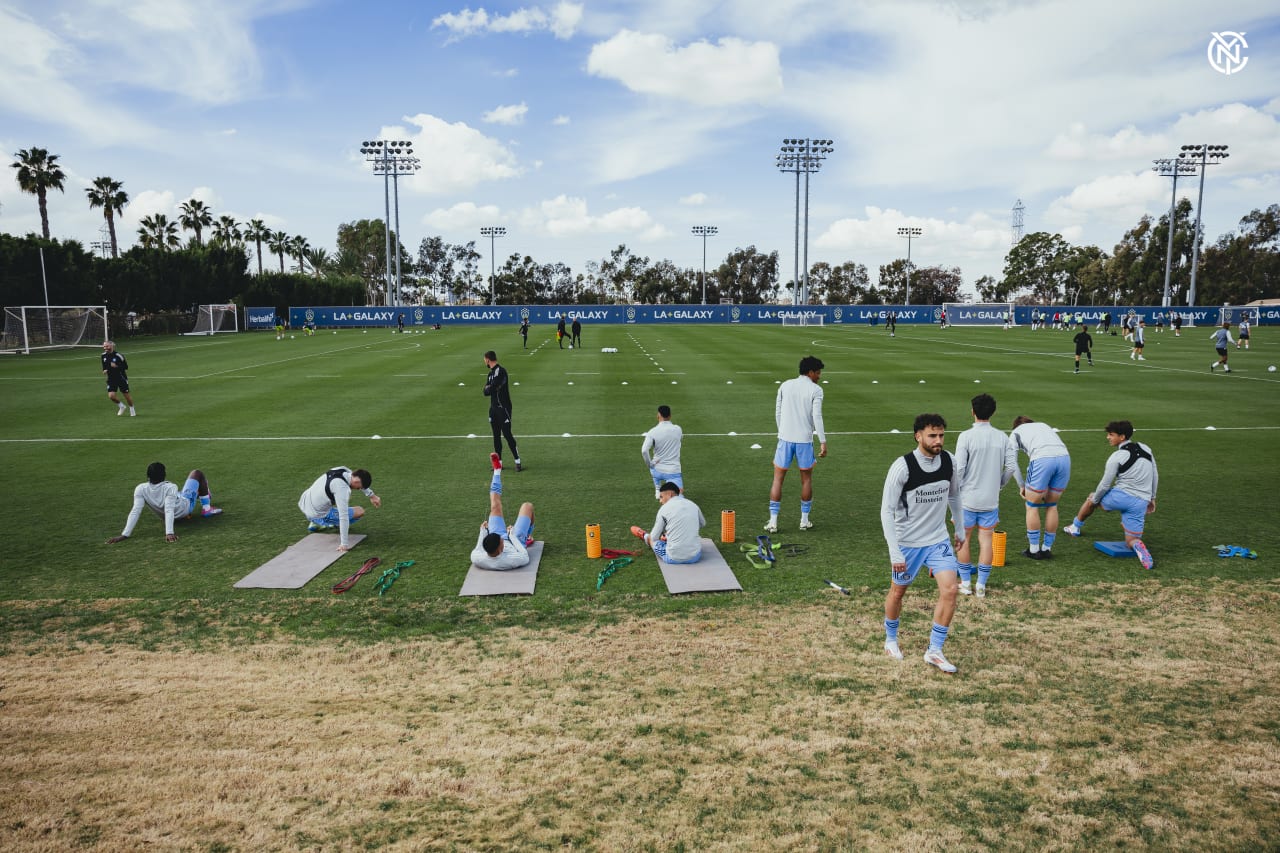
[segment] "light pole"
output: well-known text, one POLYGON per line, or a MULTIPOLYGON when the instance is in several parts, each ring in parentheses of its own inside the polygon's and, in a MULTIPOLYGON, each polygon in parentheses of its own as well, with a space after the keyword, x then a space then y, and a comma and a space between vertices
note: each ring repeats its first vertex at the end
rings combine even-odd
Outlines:
POLYGON ((702 273, 702 294, 701 303, 705 305, 707 301, 706 298, 706 240, 708 236, 715 236, 718 232, 718 226, 692 226, 692 233, 693 235, 702 237, 703 250, 702 273))
POLYGON ((398 190, 398 177, 413 174, 422 166, 418 157, 408 156, 410 149, 404 155, 396 156, 374 162, 374 171, 391 177, 395 213, 394 242, 396 297, 396 305, 403 303, 403 289, 401 269, 401 254, 398 190))
POLYGON ((1195 175, 1196 165, 1174 158, 1161 158, 1152 161, 1155 165, 1151 169, 1164 177, 1172 177, 1172 188, 1171 203, 1168 224, 1169 231, 1167 244, 1166 261, 1166 268, 1162 300, 1162 307, 1167 308, 1171 306, 1171 269, 1176 203, 1176 188, 1179 175, 1195 175))
MULTIPOLYGON (((397 279, 392 279, 391 262, 392 245, 391 239, 390 178, 410 173, 418 168, 418 160, 412 157, 412 144, 407 141, 372 140, 363 142, 360 151, 374 167, 374 173, 384 177, 384 220, 386 263, 386 304, 391 304, 393 285, 395 281, 395 302, 399 305, 399 238, 397 221, 396 251, 397 259, 397 279)), ((397 219, 398 215, 398 186, 397 182, 397 219)))
POLYGON ((776 161, 777 168, 784 172, 794 172, 796 176, 796 263, 794 304, 807 304, 809 275, 808 262, 809 175, 819 170, 823 161, 833 150, 833 141, 828 139, 784 139, 776 161), (802 172, 805 176, 803 281, 799 270, 800 256, 799 238, 800 224, 799 191, 799 177, 802 172))
POLYGON ((1200 169, 1200 179, 1199 196, 1196 211, 1196 223, 1193 241, 1193 254, 1188 301, 1189 306, 1195 304, 1196 292, 1196 281, 1202 223, 1202 209, 1205 171, 1207 166, 1218 163, 1230 156, 1227 152, 1228 144, 1182 145, 1178 161, 1197 164, 1200 169))
POLYGON ((898 227, 897 232, 898 236, 907 238, 908 242, 908 248, 906 272, 905 304, 910 305, 910 299, 911 251, 911 242, 913 238, 922 236, 923 232, 921 228, 917 227, 898 227))
POLYGON ((483 226, 480 230, 481 235, 485 237, 489 237, 491 241, 491 304, 496 304, 496 286, 495 261, 495 247, 494 242, 497 237, 502 237, 506 235, 506 228, 501 226, 483 226))

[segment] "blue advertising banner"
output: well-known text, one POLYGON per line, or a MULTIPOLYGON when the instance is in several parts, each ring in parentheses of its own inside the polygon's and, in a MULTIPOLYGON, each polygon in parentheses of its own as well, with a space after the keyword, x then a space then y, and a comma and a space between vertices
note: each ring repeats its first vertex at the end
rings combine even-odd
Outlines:
POLYGON ((245 307, 245 330, 269 330, 274 328, 273 322, 276 312, 273 307, 245 307))

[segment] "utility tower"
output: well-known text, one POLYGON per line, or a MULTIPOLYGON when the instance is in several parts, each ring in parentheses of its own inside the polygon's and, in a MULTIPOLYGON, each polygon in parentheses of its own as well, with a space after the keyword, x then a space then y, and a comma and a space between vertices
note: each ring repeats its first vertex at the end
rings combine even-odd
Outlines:
POLYGON ((1024 216, 1025 208, 1021 200, 1018 199, 1012 209, 1011 231, 1013 245, 1017 245, 1024 235, 1024 216))

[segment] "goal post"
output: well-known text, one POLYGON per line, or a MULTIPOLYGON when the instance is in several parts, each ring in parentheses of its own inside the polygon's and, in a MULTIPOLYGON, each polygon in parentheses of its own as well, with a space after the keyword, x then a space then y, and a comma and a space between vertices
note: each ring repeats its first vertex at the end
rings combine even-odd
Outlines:
POLYGON ((0 352, 28 354, 34 350, 97 346, 109 339, 107 306, 19 306, 5 308, 4 327, 0 337, 0 352))
POLYGON ((227 332, 233 333, 239 331, 238 317, 239 313, 236 304, 210 304, 198 306, 195 324, 192 331, 183 334, 192 335, 209 335, 227 332))
POLYGON ((779 312, 782 326, 823 326, 825 317, 824 313, 818 312, 792 311, 779 312))
POLYGON ((944 303, 943 308, 945 312, 948 325, 961 326, 979 326, 1002 325, 1008 320, 1012 326, 1014 307, 1013 303, 944 303))
POLYGON ((1226 323, 1234 327, 1238 326, 1242 319, 1247 318, 1252 327, 1259 325, 1260 313, 1259 306, 1234 306, 1224 305, 1220 310, 1218 325, 1226 323))

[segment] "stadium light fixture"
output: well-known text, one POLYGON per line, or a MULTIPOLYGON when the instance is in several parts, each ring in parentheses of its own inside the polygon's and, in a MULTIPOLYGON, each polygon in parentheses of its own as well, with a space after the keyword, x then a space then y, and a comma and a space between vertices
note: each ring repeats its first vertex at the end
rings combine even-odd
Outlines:
POLYGON ((702 293, 701 302, 704 306, 707 302, 706 295, 706 240, 708 236, 715 236, 718 232, 718 226, 692 226, 692 234, 696 236, 701 236, 703 248, 702 273, 702 293))
POLYGON ((495 260, 495 241, 497 237, 502 237, 506 235, 506 228, 502 226, 483 226, 480 230, 482 237, 489 237, 491 241, 491 304, 496 304, 496 283, 495 260))
POLYGON ((420 167, 420 160, 412 155, 412 143, 404 140, 372 140, 363 142, 360 151, 373 166, 374 174, 384 177, 384 219, 386 266, 386 304, 401 304, 400 236, 399 229, 398 177, 416 172, 420 167), (395 256, 396 272, 393 280, 391 262, 392 253, 391 198, 391 183, 395 183, 395 204, 396 210, 395 233, 395 256))
POLYGON ((1194 175, 1196 171, 1196 164, 1185 161, 1178 158, 1160 158, 1153 161, 1152 170, 1165 177, 1173 178, 1169 221, 1169 228, 1166 257, 1166 265, 1162 301, 1162 307, 1168 309, 1171 305, 1171 269, 1176 200, 1176 189, 1179 176, 1194 175))
POLYGON ((820 170, 823 161, 833 150, 833 141, 829 139, 800 139, 784 139, 776 160, 776 167, 783 172, 794 172, 796 176, 796 271, 794 277, 795 289, 792 304, 808 304, 809 275, 808 260, 809 175, 820 170), (800 271, 800 221, 799 180, 802 173, 805 177, 803 280, 800 271))
POLYGON ((918 227, 905 226, 897 228, 897 236, 904 237, 908 240, 908 246, 906 274, 905 305, 911 305, 910 292, 911 258, 911 245, 912 239, 923 235, 922 229, 918 227))
POLYGON ((1196 222, 1193 243, 1193 253, 1188 300, 1188 305, 1193 305, 1196 297, 1196 283, 1198 264, 1200 239, 1202 231, 1202 210, 1205 173, 1208 165, 1215 165, 1230 156, 1227 150, 1229 146, 1225 144, 1182 145, 1178 158, 1180 162, 1193 163, 1200 168, 1200 179, 1199 194, 1196 211, 1196 222))

